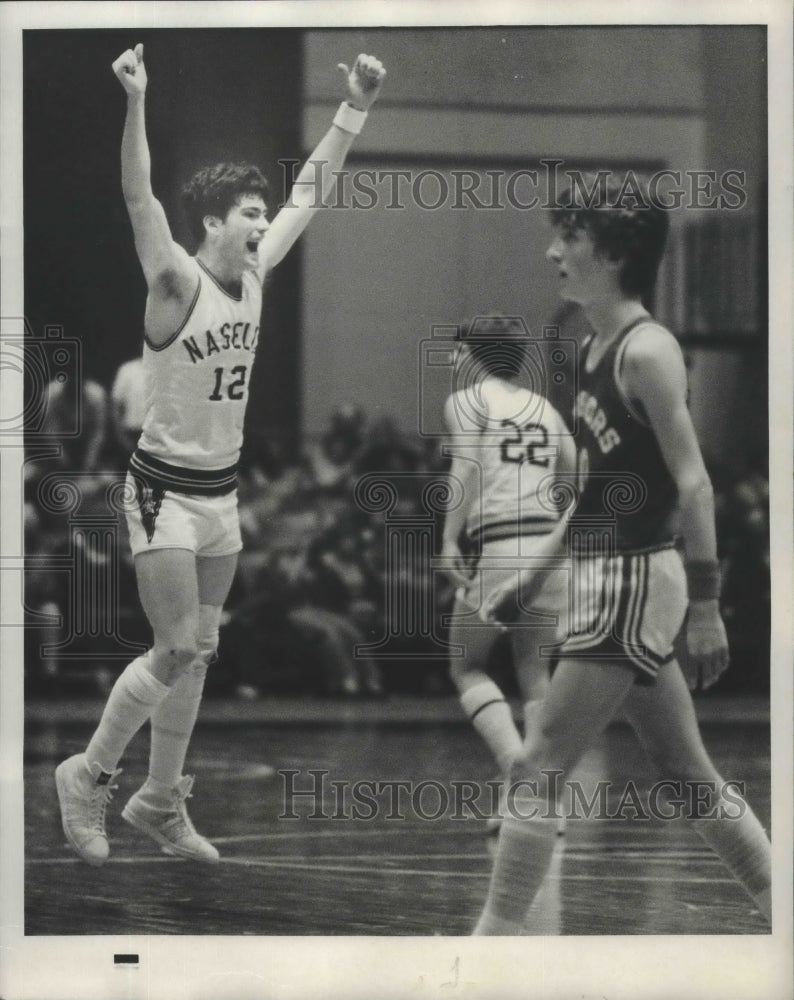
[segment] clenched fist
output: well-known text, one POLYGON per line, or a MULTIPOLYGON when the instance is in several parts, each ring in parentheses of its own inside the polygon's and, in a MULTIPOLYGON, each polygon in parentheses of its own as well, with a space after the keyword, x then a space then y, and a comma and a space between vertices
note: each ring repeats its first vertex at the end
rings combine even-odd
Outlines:
POLYGON ((376 57, 363 54, 359 54, 351 71, 345 63, 339 63, 337 67, 345 73, 347 80, 347 102, 360 110, 365 111, 373 104, 379 93, 382 82, 386 75, 386 71, 380 61, 376 57))
POLYGON ((143 44, 138 43, 134 50, 128 49, 114 61, 112 68, 128 95, 141 95, 146 91, 147 77, 143 59, 143 44))

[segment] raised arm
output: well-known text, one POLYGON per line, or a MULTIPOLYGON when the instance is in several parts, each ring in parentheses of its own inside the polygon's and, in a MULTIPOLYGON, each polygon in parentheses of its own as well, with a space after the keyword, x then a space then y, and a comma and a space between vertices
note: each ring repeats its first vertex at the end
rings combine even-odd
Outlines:
POLYGON ((345 64, 338 64, 346 76, 347 93, 345 101, 337 113, 332 126, 314 150, 296 178, 288 199, 273 221, 263 241, 262 274, 280 262, 301 234, 334 186, 336 172, 340 170, 355 137, 361 129, 368 110, 377 98, 386 73, 380 61, 371 56, 360 53, 351 71, 345 64))
POLYGON ((639 401, 655 434, 664 460, 677 486, 680 512, 680 528, 683 538, 690 589, 690 598, 687 637, 689 653, 689 682, 694 688, 699 670, 704 688, 716 681, 729 664, 727 638, 719 612, 717 588, 717 550, 713 492, 686 402, 686 372, 680 350, 672 335, 661 327, 649 326, 637 332, 627 347, 623 377, 624 387, 630 398, 639 401))
POLYGON ((133 230, 136 248, 149 290, 150 301, 188 300, 195 289, 196 280, 187 252, 174 241, 163 207, 154 196, 151 185, 151 163, 145 125, 145 99, 147 76, 143 58, 143 44, 137 44, 134 50, 127 50, 113 62, 113 70, 127 94, 127 110, 121 146, 121 172, 122 190, 133 230))

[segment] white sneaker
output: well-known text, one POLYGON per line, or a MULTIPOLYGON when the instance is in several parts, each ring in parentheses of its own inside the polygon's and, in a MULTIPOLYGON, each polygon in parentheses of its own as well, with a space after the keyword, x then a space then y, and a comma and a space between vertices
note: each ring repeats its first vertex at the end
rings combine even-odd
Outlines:
POLYGON ((158 842, 167 853, 194 860, 217 863, 220 856, 216 848, 205 838, 198 834, 187 812, 185 801, 190 795, 194 780, 194 776, 183 776, 173 790, 173 797, 170 807, 165 808, 147 803, 145 786, 130 799, 122 811, 123 819, 158 842))
POLYGON ((55 780, 60 806, 63 829, 68 841, 83 860, 93 866, 101 866, 109 856, 109 845, 105 830, 105 816, 107 805, 112 797, 112 791, 118 787, 113 781, 122 771, 104 772, 98 762, 88 764, 85 754, 81 753, 66 759, 55 769, 55 780))

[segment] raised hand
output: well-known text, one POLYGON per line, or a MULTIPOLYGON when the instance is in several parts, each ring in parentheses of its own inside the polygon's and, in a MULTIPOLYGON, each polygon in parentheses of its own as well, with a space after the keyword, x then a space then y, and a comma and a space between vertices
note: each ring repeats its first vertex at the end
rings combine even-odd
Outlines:
POLYGON ((129 49, 116 59, 112 65, 113 71, 118 78, 128 95, 141 95, 145 92, 147 84, 147 77, 143 59, 143 44, 139 43, 134 50, 129 49))
POLYGON ((353 106, 365 112, 373 104, 379 94, 382 82, 386 75, 386 71, 380 61, 376 57, 363 54, 359 54, 352 70, 344 63, 339 63, 338 68, 346 74, 347 91, 346 100, 353 106))

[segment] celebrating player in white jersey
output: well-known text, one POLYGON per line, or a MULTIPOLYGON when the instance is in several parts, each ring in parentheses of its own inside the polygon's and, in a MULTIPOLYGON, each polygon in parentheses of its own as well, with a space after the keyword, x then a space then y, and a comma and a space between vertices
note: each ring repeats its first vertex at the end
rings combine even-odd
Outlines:
POLYGON ((199 250, 192 257, 174 240, 163 208, 152 192, 144 109, 147 76, 140 44, 116 59, 112 67, 128 98, 121 152, 122 188, 148 290, 145 315, 146 414, 139 443, 130 463, 129 487, 136 500, 127 517, 140 598, 153 632, 152 649, 128 665, 112 689, 99 724, 86 749, 57 766, 56 781, 65 835, 83 861, 100 866, 109 855, 104 816, 125 747, 147 719, 152 719, 149 776, 123 809, 122 816, 173 854, 208 862, 218 861, 218 850, 195 830, 184 806, 194 779, 181 773, 202 695, 207 668, 216 656, 221 610, 232 582, 241 545, 236 498, 236 474, 252 364, 258 340, 263 285, 267 272, 281 261, 318 209, 317 190, 327 196, 386 74, 379 60, 360 54, 351 70, 341 63, 348 89, 332 125, 296 178, 291 195, 271 224, 267 218, 268 182, 254 165, 225 163, 200 170, 183 190, 183 202, 199 250))
POLYGON ((570 621, 559 661, 539 711, 539 723, 510 773, 517 795, 502 824, 488 897, 475 934, 522 935, 526 913, 542 882, 552 856, 557 815, 567 776, 590 745, 621 707, 660 774, 665 815, 684 818, 719 855, 767 919, 771 920, 771 853, 768 838, 752 810, 720 776, 701 741, 689 687, 712 685, 728 666, 728 645, 718 606, 719 582, 712 489, 688 410, 686 372, 679 344, 645 309, 666 244, 668 217, 641 178, 628 187, 623 177, 601 172, 608 184, 589 198, 579 187, 562 193, 551 213, 556 233, 546 256, 557 269, 562 297, 581 306, 595 333, 580 357, 576 410, 581 494, 569 527, 572 579, 570 621), (687 617, 687 677, 673 654, 673 641, 687 617), (683 548, 683 561, 677 550, 677 535, 683 548))
MULTIPOLYGON (((490 607, 516 581, 520 567, 544 561, 565 527, 557 508, 556 485, 571 479, 575 468, 575 447, 562 417, 544 396, 523 384, 531 373, 525 357, 530 341, 520 317, 480 317, 460 336, 455 372, 461 387, 446 400, 445 416, 453 458, 450 470, 450 497, 454 499, 445 519, 443 555, 449 576, 459 585, 450 630, 450 643, 461 651, 451 659, 450 672, 465 713, 494 755, 503 779, 522 750, 522 740, 503 692, 487 672, 489 655, 500 632, 499 624, 490 620, 490 607)), ((530 732, 548 681, 554 646, 564 635, 568 577, 561 569, 549 572, 531 595, 516 593, 509 619, 514 664, 523 701, 525 735, 530 732)), ((489 826, 498 829, 498 815, 489 826)))

